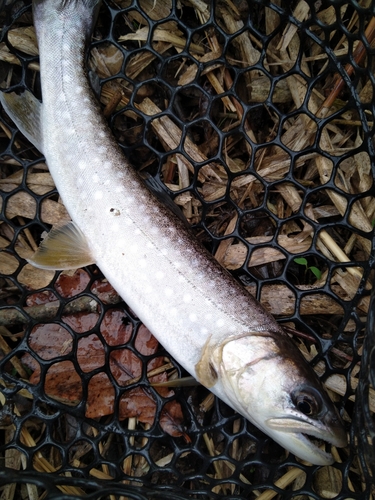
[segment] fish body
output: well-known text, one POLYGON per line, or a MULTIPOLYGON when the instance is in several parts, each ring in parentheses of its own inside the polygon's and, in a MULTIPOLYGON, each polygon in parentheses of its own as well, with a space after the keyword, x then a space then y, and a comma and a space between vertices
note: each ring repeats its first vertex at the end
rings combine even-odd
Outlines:
POLYGON ((86 43, 90 37, 100 1, 96 0, 34 0, 33 9, 40 54, 42 104, 29 94, 18 96, 3 93, 1 100, 5 108, 21 130, 44 154, 59 193, 74 223, 51 233, 32 262, 41 267, 63 269, 95 262, 117 291, 174 358, 203 385, 286 448, 302 458, 316 464, 332 464, 332 456, 315 445, 308 436, 313 436, 339 446, 346 446, 346 436, 340 418, 313 371, 274 319, 193 238, 183 223, 152 195, 119 149, 103 117, 99 106, 89 86, 83 65, 86 43), (51 256, 51 248, 58 249, 59 257, 51 256))

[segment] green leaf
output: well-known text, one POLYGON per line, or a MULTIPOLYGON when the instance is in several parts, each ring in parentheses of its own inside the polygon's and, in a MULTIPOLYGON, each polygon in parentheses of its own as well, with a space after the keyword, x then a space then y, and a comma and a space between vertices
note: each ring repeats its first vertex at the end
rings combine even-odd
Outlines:
POLYGON ((322 274, 320 270, 314 266, 310 266, 312 267, 309 267, 309 270, 318 278, 316 279, 320 279, 322 274))
POLYGON ((300 265, 303 265, 307 267, 307 259, 302 257, 298 257, 300 258, 296 258, 295 257, 294 262, 300 265))

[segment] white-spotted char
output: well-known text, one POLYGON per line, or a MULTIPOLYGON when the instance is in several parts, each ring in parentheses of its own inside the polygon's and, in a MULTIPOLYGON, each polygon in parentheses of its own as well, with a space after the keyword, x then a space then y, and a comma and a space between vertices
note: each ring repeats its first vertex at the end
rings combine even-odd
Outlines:
POLYGON ((27 92, 21 95, 2 94, 2 104, 20 129, 44 155, 57 188, 73 222, 50 233, 32 260, 36 266, 53 269, 68 269, 95 262, 113 286, 172 356, 202 384, 283 446, 298 456, 315 464, 331 464, 334 458, 314 443, 311 437, 321 439, 340 447, 346 445, 347 439, 341 420, 319 381, 298 350, 272 317, 194 240, 184 224, 150 193, 119 149, 103 117, 99 106, 89 86, 83 65, 86 44, 90 37, 100 0, 33 0, 34 19, 39 47, 43 104, 27 92))

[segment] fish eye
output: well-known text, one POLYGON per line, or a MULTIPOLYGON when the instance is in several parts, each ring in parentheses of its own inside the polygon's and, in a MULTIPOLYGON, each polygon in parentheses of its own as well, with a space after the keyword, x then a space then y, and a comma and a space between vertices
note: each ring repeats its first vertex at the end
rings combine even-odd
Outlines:
POLYGON ((294 393, 292 398, 295 405, 298 410, 302 413, 308 416, 314 416, 320 413, 321 407, 321 400, 318 394, 314 394, 310 392, 300 390, 294 393))

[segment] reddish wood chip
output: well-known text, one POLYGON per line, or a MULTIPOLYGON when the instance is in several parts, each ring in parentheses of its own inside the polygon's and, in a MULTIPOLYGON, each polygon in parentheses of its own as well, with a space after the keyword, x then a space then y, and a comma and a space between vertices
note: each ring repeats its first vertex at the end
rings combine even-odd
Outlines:
POLYGON ((112 346, 116 346, 126 344, 130 340, 132 333, 133 328, 132 324, 125 324, 124 321, 127 318, 122 308, 116 308, 106 311, 100 326, 100 331, 108 345, 112 346))
POLYGON ((88 336, 83 337, 78 340, 77 359, 81 368, 83 372, 88 373, 96 369, 105 365, 105 351, 103 343, 100 339, 96 334, 93 334, 88 336))
POLYGON ((73 341, 73 337, 64 327, 59 324, 53 324, 48 324, 36 325, 32 330, 29 337, 29 345, 42 359, 49 360, 65 355, 71 352, 73 341))
POLYGON ((154 354, 157 350, 159 344, 155 337, 151 333, 144 325, 141 325, 138 331, 137 337, 135 339, 135 347, 140 354, 148 356, 154 354))
POLYGON ((45 392, 50 396, 62 402, 72 405, 78 405, 82 398, 82 381, 75 369, 73 363, 70 361, 61 361, 63 362, 58 362, 52 365, 47 372, 44 385, 45 392))
POLYGON ((82 269, 77 269, 72 276, 61 273, 55 284, 56 291, 64 298, 70 298, 83 292, 87 287, 90 281, 90 278, 87 272, 82 269))
POLYGON ((190 438, 183 430, 183 415, 182 410, 180 405, 174 401, 170 401, 164 405, 161 414, 160 421, 160 425, 164 431, 168 434, 172 436, 177 437, 183 436, 187 442, 191 442, 190 438))
POLYGON ((42 292, 38 292, 34 293, 27 297, 26 301, 26 305, 29 306, 35 306, 44 304, 58 300, 56 295, 53 292, 49 291, 44 291, 42 292))
POLYGON ((67 315, 64 314, 61 319, 68 325, 77 333, 84 333, 89 331, 93 329, 97 323, 99 319, 99 313, 87 313, 84 312, 80 313, 75 313, 67 315))
POLYGON ((91 287, 91 291, 105 304, 109 304, 113 303, 114 299, 117 299, 118 294, 111 285, 107 281, 101 280, 96 280, 91 287))
MULTIPOLYGON (((143 324, 139 329, 134 343, 136 351, 125 346, 112 350, 109 356, 109 366, 112 375, 119 386, 126 386, 140 379, 144 368, 143 361, 137 353, 148 356, 155 354, 158 348, 158 342, 143 324)), ((71 360, 56 362, 48 369, 44 383, 45 392, 51 397, 70 405, 77 405, 82 398, 82 381, 71 360)), ((45 360, 49 360, 69 354, 73 346, 73 337, 65 328, 58 324, 36 325, 29 336, 29 344, 35 353, 45 360)), ((152 425, 154 421, 157 404, 152 390, 141 387, 127 389, 121 397, 119 403, 119 420, 135 417, 142 423, 152 425)), ((86 408, 86 417, 97 418, 112 414, 115 410, 115 389, 107 373, 103 371, 94 375, 89 381, 86 408)), ((88 373, 105 366, 105 346, 97 334, 78 337, 76 358, 82 371, 88 373)), ((101 333, 110 346, 123 346, 131 338, 132 326, 123 324, 124 313, 120 308, 107 311, 101 326, 101 333)), ((184 436, 188 439, 183 430, 183 415, 180 405, 174 401, 170 401, 163 408, 160 418, 160 424, 164 431, 173 436, 184 436)), ((93 313, 78 313, 63 318, 74 330, 87 331, 89 325, 94 324, 93 313)), ((40 379, 40 365, 31 355, 25 355, 21 361, 34 371, 30 378, 30 383, 37 384, 40 379)), ((164 365, 165 361, 161 355, 150 360, 147 365, 148 373, 164 365)), ((162 372, 149 378, 151 382, 167 382, 167 372, 162 372)), ((173 396, 173 391, 166 387, 156 389, 164 397, 173 396)))

